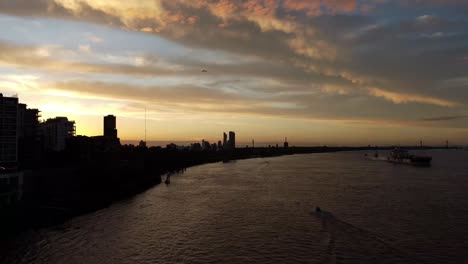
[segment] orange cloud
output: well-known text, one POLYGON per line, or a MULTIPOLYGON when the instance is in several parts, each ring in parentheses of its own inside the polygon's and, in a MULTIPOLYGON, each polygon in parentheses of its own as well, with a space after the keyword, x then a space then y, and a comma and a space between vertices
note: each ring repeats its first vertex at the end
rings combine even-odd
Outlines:
POLYGON ((276 11, 277 10, 279 6, 279 2, 276 0, 249 0, 242 5, 242 6, 245 10, 248 13, 255 16, 262 17, 275 17, 276 11))
POLYGON ((320 1, 300 0, 285 0, 283 4, 283 6, 286 10, 293 11, 306 11, 308 16, 316 15, 320 15, 321 13, 320 7, 321 5, 320 1))
POLYGON ((226 0, 222 0, 220 1, 215 3, 211 5, 210 4, 210 9, 213 14, 221 18, 225 19, 233 15, 238 9, 238 7, 234 1, 226 0))
POLYGON ((370 95, 383 98, 396 104, 409 103, 413 102, 418 103, 430 104, 445 107, 454 107, 462 105, 457 102, 450 101, 422 95, 410 94, 400 93, 388 91, 378 88, 369 88, 368 91, 370 95))
MULTIPOLYGON (((284 0, 283 6, 286 10, 293 11, 304 11, 309 16, 314 16, 322 14, 325 11, 331 13, 343 13, 352 12, 358 10, 358 4, 357 0, 284 0)), ((366 9, 370 9, 370 4, 366 5, 366 9)))
POLYGON ((338 12, 352 12, 356 10, 358 6, 357 1, 358 0, 322 0, 322 5, 331 12, 333 13, 338 12))

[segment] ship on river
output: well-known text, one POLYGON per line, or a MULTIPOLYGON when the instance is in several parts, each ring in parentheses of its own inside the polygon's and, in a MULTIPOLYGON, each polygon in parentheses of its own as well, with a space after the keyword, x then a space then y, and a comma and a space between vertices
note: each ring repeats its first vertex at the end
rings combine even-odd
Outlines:
POLYGON ((432 157, 428 156, 419 156, 410 154, 408 150, 402 149, 395 149, 391 151, 391 152, 387 157, 387 161, 394 163, 406 164, 420 166, 430 166, 432 161, 432 157))

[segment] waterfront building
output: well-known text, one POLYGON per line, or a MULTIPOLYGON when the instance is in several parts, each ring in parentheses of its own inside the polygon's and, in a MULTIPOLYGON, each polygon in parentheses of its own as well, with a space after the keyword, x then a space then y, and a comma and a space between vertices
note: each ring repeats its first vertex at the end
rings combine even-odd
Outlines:
POLYGON ((31 162, 36 162, 40 160, 42 147, 41 146, 41 140, 39 130, 39 125, 40 111, 37 109, 29 109, 26 104, 19 104, 18 107, 18 159, 21 164, 31 164, 31 162))
POLYGON ((201 144, 199 143, 192 143, 190 147, 190 150, 193 151, 201 151, 202 149, 201 144))
POLYGON ((203 138, 201 145, 202 150, 209 150, 211 146, 209 142, 204 140, 203 138))
POLYGON ((286 136, 284 143, 283 147, 284 145, 284 148, 288 148, 289 146, 289 144, 287 138, 286 136))
MULTIPOLYGON (((108 115, 104 117, 103 127, 104 135, 102 136, 96 136, 92 137, 95 147, 98 152, 114 152, 120 150, 120 140, 117 136, 116 120, 116 116, 112 115, 108 115)), ((139 144, 140 147, 146 146, 146 142, 142 141, 139 144)))
POLYGON ((227 143, 227 135, 224 131, 223 134, 223 148, 226 149, 228 148, 227 143))
POLYGON ((166 149, 171 150, 177 150, 178 146, 176 144, 172 143, 166 145, 166 149))
POLYGON ((44 149, 47 151, 61 151, 65 149, 67 139, 75 136, 76 130, 74 121, 69 121, 67 117, 55 117, 57 118, 48 119, 44 122, 40 124, 40 133, 42 137, 44 145, 44 149))
POLYGON ((235 149, 236 145, 236 140, 235 133, 234 131, 230 131, 229 134, 229 138, 228 143, 229 149, 235 149))
POLYGON ((0 92, 0 208, 13 205, 22 199, 23 187, 23 172, 18 171, 18 162, 41 155, 35 152, 39 146, 35 144, 38 139, 38 116, 39 111, 36 109, 27 109, 26 104, 19 104, 18 97, 5 97, 0 92))
POLYGON ((147 148, 147 144, 146 141, 140 140, 140 141, 138 145, 139 148, 147 148))
POLYGON ((104 137, 113 138, 117 138, 116 119, 117 118, 113 115, 109 115, 104 117, 104 137))
POLYGON ((0 167, 16 167, 18 160, 18 127, 17 123, 18 109, 18 98, 14 97, 5 97, 0 92, 0 167))

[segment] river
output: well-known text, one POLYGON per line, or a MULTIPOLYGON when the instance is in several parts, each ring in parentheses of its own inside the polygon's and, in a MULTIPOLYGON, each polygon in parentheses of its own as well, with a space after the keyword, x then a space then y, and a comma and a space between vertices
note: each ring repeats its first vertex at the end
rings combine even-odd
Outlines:
POLYGON ((61 225, 50 228, 25 232, 4 242, 0 255, 4 263, 273 263, 468 263, 468 151, 432 150, 425 153, 434 157, 433 167, 424 168, 393 164, 364 158, 364 152, 346 152, 299 155, 243 160, 226 163, 215 163, 189 168, 184 173, 171 176, 171 185, 161 184, 131 198, 114 204, 107 208, 75 218, 61 225), (318 214, 313 213, 316 206, 320 206, 324 213, 318 214))

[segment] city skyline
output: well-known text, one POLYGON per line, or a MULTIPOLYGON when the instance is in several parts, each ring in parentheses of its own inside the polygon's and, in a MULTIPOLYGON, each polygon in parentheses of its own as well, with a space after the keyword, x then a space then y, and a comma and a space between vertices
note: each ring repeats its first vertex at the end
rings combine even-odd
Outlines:
POLYGON ((243 1, 82 1, 42 0, 33 2, 0 0, 0 65, 0 90, 6 97, 17 93, 22 103, 41 111, 43 119, 65 116, 77 123, 77 135, 101 135, 102 116, 112 114, 118 117, 119 137, 124 141, 145 139, 145 112, 147 114, 147 141, 219 141, 221 131, 238 131, 237 142, 283 142, 284 137, 291 139, 291 145, 378 145, 417 144, 421 139, 428 144, 443 144, 447 139, 455 144, 468 144, 468 90, 468 48, 467 21, 468 5, 466 1, 370 1, 292 1, 257 0, 243 1))

